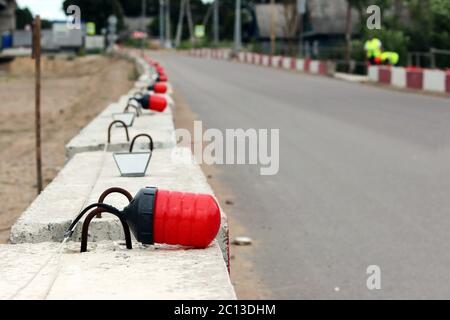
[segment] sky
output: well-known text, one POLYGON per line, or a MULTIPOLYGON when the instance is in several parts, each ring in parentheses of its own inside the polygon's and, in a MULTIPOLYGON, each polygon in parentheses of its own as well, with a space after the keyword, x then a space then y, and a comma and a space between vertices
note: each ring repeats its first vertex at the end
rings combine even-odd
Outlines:
POLYGON ((63 0, 16 0, 20 8, 28 7, 34 15, 39 14, 43 19, 54 20, 65 20, 66 17, 62 9, 62 4, 63 0))
MULTIPOLYGON (((66 17, 62 9, 62 4, 63 0, 16 0, 19 6, 23 8, 24 7, 28 7, 32 12, 35 15, 39 14, 43 19, 54 20, 65 20, 66 17)), ((203 0, 203 2, 207 3, 213 0, 203 0)))

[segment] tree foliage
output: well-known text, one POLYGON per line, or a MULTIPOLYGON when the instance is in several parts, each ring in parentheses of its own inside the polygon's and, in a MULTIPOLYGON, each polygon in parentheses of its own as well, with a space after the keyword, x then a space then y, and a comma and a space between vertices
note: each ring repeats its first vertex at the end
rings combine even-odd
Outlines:
MULTIPOLYGON (((357 39, 363 41, 372 33, 382 40, 386 50, 399 52, 404 64, 408 52, 415 51, 429 52, 429 48, 450 49, 450 0, 347 0, 350 5, 359 12, 361 23, 354 30, 358 34, 357 39), (365 23, 367 18, 366 10, 369 5, 378 5, 382 10, 382 30, 368 30, 365 23), (410 17, 409 21, 405 21, 402 10, 406 10, 410 17)), ((141 15, 142 0, 64 0, 64 10, 70 3, 80 6, 82 13, 82 20, 96 22, 98 30, 106 26, 108 15, 115 14, 119 19, 119 26, 123 26, 123 16, 137 17, 141 15)), ((244 41, 250 41, 256 34, 256 26, 254 6, 261 3, 271 3, 267 0, 242 0, 242 31, 244 41)), ((220 39, 225 40, 232 40, 234 31, 235 0, 220 0, 220 39)), ((147 10, 146 15, 154 17, 153 22, 148 28, 154 37, 159 34, 159 0, 147 0, 147 10)), ((211 4, 206 4, 199 0, 191 0, 192 15, 194 24, 201 24, 211 4)), ((175 34, 181 0, 171 0, 170 12, 172 36, 175 34)), ((210 18, 206 27, 207 38, 212 37, 212 18, 210 18)), ((297 0, 277 0, 276 3, 288 5, 294 4, 297 0)), ((289 27, 290 33, 295 34, 295 19, 293 18, 289 27)), ((189 39, 189 34, 187 25, 185 25, 182 39, 189 39)))
POLYGON ((28 8, 17 8, 16 11, 16 28, 21 30, 25 28, 25 26, 30 25, 30 27, 33 20, 33 16, 31 12, 28 8))
POLYGON ((121 30, 124 26, 124 12, 121 4, 119 0, 65 0, 63 3, 63 8, 66 13, 67 9, 70 5, 76 5, 80 7, 81 11, 81 18, 83 22, 95 22, 98 31, 104 28, 107 28, 108 24, 107 20, 110 15, 115 15, 118 19, 118 29, 121 30))
MULTIPOLYGON (((400 54, 402 64, 406 64, 409 52, 429 52, 430 48, 446 49, 450 49, 450 0, 430 0, 426 1, 420 0, 348 0, 353 7, 359 10, 362 18, 359 31, 361 40, 365 39, 371 34, 379 38, 383 43, 384 50, 395 51, 400 54), (369 4, 377 4, 382 10, 382 28, 379 30, 368 30, 365 25, 366 17, 365 10, 369 4), (408 20, 402 15, 402 10, 407 10, 408 20)), ((447 67, 450 65, 450 59, 441 56, 438 60, 438 66, 447 67)), ((360 52, 355 54, 359 56, 360 52)))

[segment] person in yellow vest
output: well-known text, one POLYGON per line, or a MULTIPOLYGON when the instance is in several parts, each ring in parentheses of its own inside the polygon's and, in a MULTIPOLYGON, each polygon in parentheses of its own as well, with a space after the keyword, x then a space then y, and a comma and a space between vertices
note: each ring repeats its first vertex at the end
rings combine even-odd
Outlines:
POLYGON ((370 39, 365 42, 364 50, 366 51, 366 56, 370 63, 371 64, 379 64, 380 62, 382 51, 382 43, 379 39, 372 36, 370 36, 370 39))
POLYGON ((399 61, 399 54, 395 52, 386 51, 381 53, 381 62, 382 64, 395 66, 399 61))

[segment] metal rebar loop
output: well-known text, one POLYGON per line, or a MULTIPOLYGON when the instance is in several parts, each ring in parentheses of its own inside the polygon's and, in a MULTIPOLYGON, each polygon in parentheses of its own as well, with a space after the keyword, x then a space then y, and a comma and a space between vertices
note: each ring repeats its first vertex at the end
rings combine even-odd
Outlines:
POLYGON ((111 143, 111 131, 114 124, 122 124, 123 128, 124 127, 126 134, 127 142, 129 142, 130 141, 128 129, 126 125, 123 121, 119 120, 114 120, 110 125, 108 129, 108 144, 111 143))

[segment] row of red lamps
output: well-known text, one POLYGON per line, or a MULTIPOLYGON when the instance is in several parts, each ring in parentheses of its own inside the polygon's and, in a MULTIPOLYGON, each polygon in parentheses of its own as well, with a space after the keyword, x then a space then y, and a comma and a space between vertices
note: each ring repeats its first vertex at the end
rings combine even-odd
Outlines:
MULTIPOLYGON (((95 203, 84 209, 68 228, 65 236, 70 237, 73 233, 77 224, 84 215, 92 210, 100 210, 116 215, 122 222, 126 235, 128 226, 137 241, 147 245, 156 243, 183 246, 197 248, 207 248, 218 234, 221 222, 221 216, 219 207, 215 199, 210 195, 162 190, 152 187, 147 187, 140 190, 134 198, 130 199, 130 204, 121 211, 104 203, 95 203)), ((157 62, 147 57, 146 61, 156 72, 156 81, 147 87, 148 93, 139 98, 134 98, 142 108, 158 112, 164 112, 167 107, 167 99, 162 95, 167 93, 168 87, 167 83, 168 79, 164 68, 157 62)), ((123 190, 122 195, 128 192, 123 190)), ((131 244, 127 247, 131 249, 131 244)))

